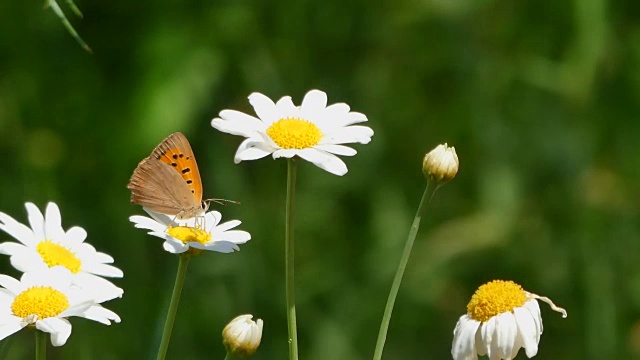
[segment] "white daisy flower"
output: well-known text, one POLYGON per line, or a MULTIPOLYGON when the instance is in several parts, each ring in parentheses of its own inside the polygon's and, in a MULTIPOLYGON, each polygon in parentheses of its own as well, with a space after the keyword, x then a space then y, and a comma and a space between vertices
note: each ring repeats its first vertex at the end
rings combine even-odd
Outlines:
POLYGON ((74 283, 92 293, 98 303, 122 296, 123 290, 100 276, 113 277, 123 277, 123 271, 109 264, 114 262, 113 258, 105 253, 99 252, 91 245, 85 242, 87 235, 86 231, 80 227, 73 227, 65 232, 62 227, 60 210, 55 203, 51 202, 46 206, 45 217, 33 203, 25 203, 27 211, 30 228, 14 219, 8 215, 0 212, 0 229, 15 238, 21 243, 7 242, 0 244, 0 254, 10 255, 11 264, 18 270, 24 272, 37 271, 60 265, 65 267, 74 274, 74 283))
POLYGON ((259 118, 234 110, 222 110, 218 118, 214 118, 211 123, 213 127, 223 132, 246 137, 237 150, 234 161, 238 163, 242 161, 259 159, 271 154, 273 158, 298 156, 333 174, 344 175, 348 171, 345 163, 335 155, 352 156, 356 154, 356 150, 341 144, 354 143, 369 144, 374 133, 371 128, 354 124, 368 121, 363 113, 350 112, 350 107, 344 103, 338 103, 327 106, 327 96, 323 91, 311 90, 305 96, 300 106, 295 106, 289 96, 282 97, 276 104, 264 94, 252 93, 249 97, 249 101, 259 118))
POLYGON ((454 337, 452 345, 452 356, 454 360, 474 360, 481 356, 487 355, 491 360, 512 359, 518 354, 519 349, 523 347, 528 358, 535 356, 538 350, 538 346, 543 329, 540 310, 537 300, 541 300, 547 303, 555 311, 562 313, 563 317, 567 316, 566 310, 556 306, 550 299, 524 291, 521 286, 511 281, 494 280, 479 287, 472 297, 467 307, 467 313, 460 318, 454 331, 454 337))
POLYGON ((170 253, 177 254, 183 253, 190 249, 209 250, 224 253, 228 253, 239 250, 238 244, 243 244, 250 240, 251 236, 248 232, 240 230, 231 230, 242 223, 237 219, 220 224, 222 213, 215 211, 206 212, 203 216, 182 220, 167 215, 155 213, 147 208, 142 208, 152 217, 138 216, 131 216, 130 221, 134 223, 136 228, 140 228, 150 230, 148 234, 164 239, 163 248, 170 253))
POLYGON ((62 265, 37 271, 24 273, 19 281, 7 275, 0 275, 0 306, 0 341, 27 326, 33 326, 37 329, 51 334, 51 342, 53 346, 60 346, 65 344, 71 333, 72 327, 67 318, 74 316, 82 317, 108 325, 113 321, 120 322, 118 315, 98 304, 90 293, 74 284, 74 275, 62 265))

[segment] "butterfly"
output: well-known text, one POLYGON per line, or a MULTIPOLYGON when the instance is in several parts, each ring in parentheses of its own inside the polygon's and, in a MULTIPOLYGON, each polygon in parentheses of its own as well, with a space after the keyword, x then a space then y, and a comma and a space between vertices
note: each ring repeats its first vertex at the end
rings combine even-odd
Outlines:
POLYGON ((192 149, 184 134, 176 132, 164 139, 152 152, 150 156, 142 160, 135 169, 127 187, 131 192, 131 202, 145 207, 154 212, 174 216, 178 219, 183 220, 200 216, 209 208, 209 200, 202 200, 203 187, 198 167, 192 149))

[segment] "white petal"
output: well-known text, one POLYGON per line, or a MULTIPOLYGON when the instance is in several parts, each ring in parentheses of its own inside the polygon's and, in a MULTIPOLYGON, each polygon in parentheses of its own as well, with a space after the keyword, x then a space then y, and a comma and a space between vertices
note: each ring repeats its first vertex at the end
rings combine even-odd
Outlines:
POLYGON ((6 242, 0 244, 0 254, 9 255, 13 256, 15 255, 19 255, 17 256, 23 255, 27 253, 33 252, 33 250, 21 244, 13 242, 6 242))
POLYGON ((186 252, 189 248, 189 246, 177 241, 178 240, 170 241, 168 240, 163 243, 163 247, 166 251, 174 254, 178 254, 186 252))
POLYGON ((166 230, 163 229, 162 231, 158 231, 148 232, 148 234, 153 236, 161 238, 165 240, 166 240, 168 235, 167 236, 166 230))
POLYGON ((23 319, 12 315, 2 316, 0 328, 0 341, 7 337, 17 332, 29 324, 21 320, 23 319))
POLYGON ((254 160, 262 158, 267 156, 277 149, 274 148, 267 143, 262 140, 263 139, 258 140, 254 138, 250 138, 244 140, 239 147, 234 157, 234 161, 236 164, 242 161, 249 160, 254 160))
POLYGON ((155 231, 162 231, 167 227, 152 219, 142 216, 136 215, 129 218, 131 222, 133 222, 135 227, 138 228, 150 230, 155 231))
POLYGON ((70 228, 66 233, 66 240, 69 244, 69 246, 76 246, 82 243, 83 243, 87 236, 87 232, 82 228, 77 226, 70 228))
POLYGON ((232 242, 238 244, 242 244, 250 240, 252 236, 248 232, 240 230, 230 230, 232 231, 227 231, 217 236, 217 239, 214 238, 215 241, 225 241, 232 242))
POLYGON ((276 102, 277 114, 277 120, 284 118, 291 117, 299 117, 299 110, 293 103, 290 96, 284 96, 276 102))
POLYGON ((454 360, 477 360, 477 355, 475 343, 476 334, 481 323, 472 319, 467 315, 463 315, 459 319, 454 330, 454 336, 451 353, 454 360))
POLYGON ((193 243, 193 247, 201 249, 223 253, 229 253, 240 250, 238 246, 232 242, 222 241, 217 241, 204 245, 197 243, 193 243))
POLYGON ((82 270, 89 273, 101 276, 109 277, 122 278, 124 273, 119 269, 111 265, 95 263, 84 262, 82 266, 82 270))
POLYGON ((537 326, 529 310, 521 307, 516 307, 514 312, 520 338, 525 350, 526 355, 530 358, 536 355, 538 350, 538 345, 540 334, 537 326))
POLYGON ((367 117, 363 114, 358 112, 349 112, 349 105, 342 103, 336 103, 338 104, 333 104, 326 108, 323 115, 323 122, 318 125, 324 134, 330 133, 340 128, 359 123, 368 121, 367 117))
POLYGON ((23 272, 35 271, 44 270, 48 268, 41 256, 37 252, 33 251, 29 251, 22 254, 17 254, 10 257, 10 261, 13 267, 23 272))
POLYGON ((29 288, 27 287, 46 285, 57 289, 61 289, 69 286, 74 275, 64 266, 53 266, 55 267, 26 272, 21 277, 20 281, 24 287, 29 288))
POLYGON ((494 351, 494 337, 496 325, 496 317, 494 316, 487 321, 482 324, 480 329, 481 333, 482 341, 486 352, 491 359, 492 359, 497 355, 497 351, 494 351))
POLYGON ((178 226, 177 222, 175 220, 174 222, 175 216, 168 216, 170 215, 156 213, 145 207, 143 207, 143 210, 148 213, 151 218, 156 221, 160 224, 165 227, 168 226, 178 226))
POLYGON ((25 225, 18 222, 8 215, 0 212, 0 230, 2 230, 19 241, 23 244, 27 246, 33 246, 37 241, 33 232, 30 228, 25 225))
POLYGON ((496 337, 495 341, 498 349, 498 355, 502 358, 506 359, 510 357, 514 346, 518 330, 514 315, 510 312, 506 312, 496 316, 497 318, 496 333, 496 337))
POLYGON ((264 131, 266 127, 265 123, 259 119, 241 112, 233 110, 224 110, 219 113, 220 118, 214 118, 211 123, 212 127, 222 132, 248 137, 254 133, 264 131))
POLYGON ((254 148, 252 147, 257 147, 267 149, 273 148, 268 142, 268 136, 266 140, 261 134, 254 135, 246 139, 238 146, 237 153, 240 153, 247 149, 254 148))
POLYGON ((27 210, 29 222, 32 230, 33 230, 36 241, 43 240, 45 239, 45 226, 44 222, 45 222, 43 215, 39 209, 32 203, 26 203, 25 206, 27 210))
POLYGON ((227 222, 226 222, 215 227, 216 232, 220 232, 220 233, 236 227, 240 225, 241 223, 241 221, 237 220, 232 220, 227 222))
POLYGON ((320 168, 329 172, 336 175, 341 176, 348 172, 347 166, 341 159, 334 155, 323 151, 311 148, 312 149, 304 149, 299 151, 298 155, 302 158, 313 163, 320 168))
MULTIPOLYGON (((9 311, 8 309, 11 305, 16 294, 4 288, 0 288, 0 313, 5 310, 9 311), (2 309, 2 307, 6 307, 6 309, 2 309)), ((1 319, 0 323, 2 323, 1 319)))
POLYGON ((300 109, 301 117, 315 123, 318 123, 322 115, 327 103, 327 94, 319 90, 310 90, 304 97, 300 109))
POLYGON ((320 144, 322 145, 318 145, 314 146, 314 148, 337 155, 348 156, 353 156, 357 154, 356 150, 346 146, 341 145, 327 144, 320 144))
POLYGON ((25 286, 21 284, 21 282, 14 278, 7 275, 0 274, 0 286, 8 290, 15 295, 17 295, 22 292, 25 288, 25 286))
POLYGON ((273 153, 273 158, 275 159, 283 157, 287 158, 291 158, 297 155, 302 150, 294 149, 279 149, 273 153))
POLYGON ((518 332, 510 355, 510 359, 514 359, 518 354, 519 350, 524 346, 523 343, 520 332, 518 332))
POLYGON ((478 356, 485 356, 487 353, 486 349, 486 345, 483 342, 482 335, 480 330, 478 330, 477 332, 476 330, 475 345, 478 356))
POLYGON ((51 341, 52 345, 56 347, 64 345, 69 337, 71 333, 72 328, 70 323, 66 319, 62 319, 54 317, 50 317, 36 322, 36 328, 42 331, 47 332, 51 334, 51 341))
POLYGON ((73 282, 82 288, 86 292, 88 293, 91 298, 95 300, 95 303, 101 303, 116 298, 122 297, 123 293, 123 289, 119 288, 109 281, 99 276, 87 273, 79 273, 74 276, 73 282))
MULTIPOLYGON (((82 261, 86 261, 84 260, 91 259, 92 262, 94 256, 92 256, 96 253, 96 249, 91 244, 87 243, 82 243, 76 245, 72 247, 70 246, 66 246, 82 261)), ((65 246, 68 243, 64 243, 65 246)))
POLYGON ((354 124, 368 121, 368 118, 364 114, 357 112, 350 112, 344 119, 345 121, 342 126, 346 126, 354 124))
POLYGON ((72 300, 72 296, 69 296, 69 300, 75 303, 71 305, 61 313, 57 316, 64 318, 74 316, 80 316, 92 306, 96 304, 93 298, 88 298, 91 296, 83 291, 73 291, 73 295, 81 297, 81 299, 73 298, 72 300))
POLYGON ((45 235, 47 240, 62 241, 64 238, 64 231, 61 224, 61 215, 58 207, 55 203, 51 202, 47 206, 45 212, 45 235))
POLYGON ((222 216, 221 212, 215 211, 211 211, 205 214, 205 225, 210 229, 214 228, 220 223, 222 216))
MULTIPOLYGON (((336 103, 326 107, 324 111, 324 115, 327 119, 326 123, 337 124, 335 123, 341 123, 341 121, 339 121, 349 113, 350 109, 349 105, 345 103, 336 103)), ((338 126, 343 126, 342 124, 338 126)))
POLYGON ((83 317, 92 320, 102 323, 106 325, 110 325, 112 320, 113 321, 120 324, 121 320, 120 317, 114 312, 99 305, 91 306, 87 311, 84 312, 83 317))
POLYGON ((535 322, 538 331, 538 335, 536 340, 539 342, 540 338, 540 336, 543 332, 543 327, 540 309, 539 305, 537 301, 538 300, 528 300, 524 305, 525 308, 529 310, 535 322))
POLYGON ((276 105, 271 99, 264 95, 260 93, 254 92, 248 97, 250 102, 259 118, 264 121, 267 127, 272 123, 277 120, 277 116, 276 105))
POLYGON ((92 254, 93 261, 97 262, 95 263, 100 263, 109 264, 114 262, 114 258, 111 256, 105 253, 99 252, 94 252, 96 253, 92 254))
POLYGON ((374 133, 372 129, 366 126, 352 125, 354 126, 343 127, 329 133, 326 133, 320 143, 323 144, 335 144, 358 143, 366 144, 370 142, 372 137, 374 133))

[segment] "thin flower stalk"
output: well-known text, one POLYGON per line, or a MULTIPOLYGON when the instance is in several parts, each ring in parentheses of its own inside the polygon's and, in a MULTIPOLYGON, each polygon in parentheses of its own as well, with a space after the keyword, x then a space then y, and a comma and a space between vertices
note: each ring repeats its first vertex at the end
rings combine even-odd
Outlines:
POLYGON ((425 155, 422 166, 423 172, 427 180, 427 184, 419 205, 407 238, 397 271, 396 272, 388 298, 378 336, 374 353, 373 360, 381 360, 389 324, 398 292, 412 249, 423 215, 427 207, 437 190, 444 184, 452 180, 456 176, 459 166, 459 161, 454 147, 450 147, 445 143, 438 146, 425 155))
POLYGON ((423 215, 429 203, 439 186, 430 186, 432 181, 428 181, 419 205, 407 238, 400 262, 393 281, 386 305, 375 348, 373 359, 377 360, 381 359, 386 339, 388 329, 395 302, 399 289, 412 249, 420 224, 423 215))
POLYGON ((36 344, 35 359, 38 360, 44 360, 46 359, 47 337, 47 333, 44 332, 39 330, 35 330, 35 338, 36 344))
POLYGON ((287 316, 289 343, 289 360, 298 360, 297 326, 296 321, 295 296, 294 269, 294 247, 295 243, 294 232, 295 198, 296 172, 296 164, 295 159, 288 159, 287 184, 286 209, 285 240, 286 284, 286 294, 287 316))
POLYGON ((161 341, 157 356, 157 360, 164 360, 166 356, 175 319, 176 316, 180 298, 186 275, 189 262, 191 256, 187 254, 179 255, 179 263, 174 286, 169 307, 166 318, 161 341))

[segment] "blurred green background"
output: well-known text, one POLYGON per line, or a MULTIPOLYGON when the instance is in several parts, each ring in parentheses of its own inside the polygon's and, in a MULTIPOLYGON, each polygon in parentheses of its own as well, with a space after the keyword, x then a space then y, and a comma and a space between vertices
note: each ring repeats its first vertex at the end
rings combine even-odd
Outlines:
MULTIPOLYGON (((254 114, 246 97, 256 90, 276 99, 290 94, 298 105, 308 89, 326 90, 330 103, 345 102, 367 115, 376 134, 369 145, 356 145, 359 155, 345 159, 350 173, 340 178, 304 162, 298 169, 296 274, 300 353, 304 360, 371 358, 383 309, 404 241, 425 184, 420 170, 423 154, 443 141, 455 146, 461 162, 459 177, 438 192, 423 223, 397 301, 384 359, 449 359, 453 328, 476 287, 493 279, 512 279, 528 290, 549 297, 569 311, 567 320, 541 304, 545 327, 537 359, 640 359, 639 177, 640 5, 637 1, 576 0, 572 1, 418 0, 376 1, 259 1, 255 0, 187 1, 80 1, 84 21, 74 17, 62 1, 61 5, 94 52, 91 56, 78 46, 51 11, 36 1, 0 1, 0 211, 26 222, 25 201, 33 201, 43 210, 49 200, 60 204, 65 229, 77 224, 88 230, 90 243, 113 256, 126 277, 113 281, 126 290, 123 298, 104 304, 122 317, 122 323, 110 327, 74 318, 73 333, 66 346, 49 350, 49 359, 144 359, 155 353, 178 260, 161 249, 161 241, 133 228, 127 218, 143 210, 129 203, 128 180, 135 166, 168 134, 181 130, 190 139, 202 172, 206 196, 239 200, 243 205, 220 208, 225 219, 240 219, 254 238, 234 254, 207 253, 191 262, 168 359, 223 359, 220 331, 234 316, 248 312, 265 320, 264 337, 255 359, 286 359, 287 349, 284 292, 284 202, 287 162, 265 159, 233 165, 233 156, 241 138, 211 129, 210 120, 226 107, 254 114)), ((25 330, 11 337, 10 359, 33 358, 33 335, 25 330)), ((0 262, 1 272, 18 276, 5 257, 0 262)), ((12 240, 0 233, 0 241, 12 240)))

